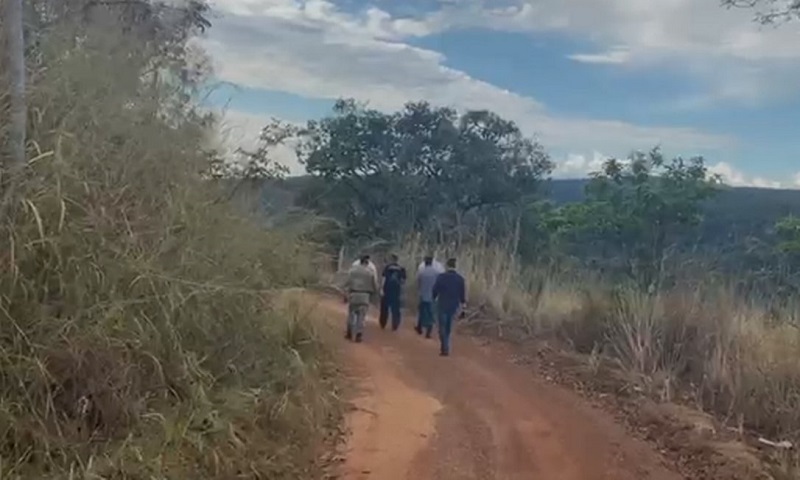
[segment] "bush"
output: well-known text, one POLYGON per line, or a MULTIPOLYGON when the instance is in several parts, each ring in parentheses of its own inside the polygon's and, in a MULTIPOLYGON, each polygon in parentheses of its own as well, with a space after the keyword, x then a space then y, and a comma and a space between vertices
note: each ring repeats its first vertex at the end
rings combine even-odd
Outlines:
POLYGON ((202 176, 208 169, 214 119, 196 110, 192 94, 168 81, 139 81, 145 54, 112 27, 84 31, 81 42, 74 41, 73 24, 54 28, 39 39, 37 64, 29 91, 29 161, 12 210, 0 230, 0 478, 115 478, 119 479, 254 478, 305 478, 311 473, 323 424, 336 407, 323 338, 309 312, 279 291, 314 279, 314 252, 293 234, 267 230, 220 200, 225 196, 202 176))

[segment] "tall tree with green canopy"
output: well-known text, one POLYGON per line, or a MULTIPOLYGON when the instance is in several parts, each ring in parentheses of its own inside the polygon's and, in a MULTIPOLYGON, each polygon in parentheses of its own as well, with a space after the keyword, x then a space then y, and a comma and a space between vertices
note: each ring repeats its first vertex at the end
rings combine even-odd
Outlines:
POLYGON ((339 100, 331 116, 308 124, 302 135, 299 157, 310 174, 326 180, 321 190, 305 196, 316 200, 312 206, 328 211, 344 219, 351 236, 379 237, 389 239, 415 231, 438 232, 441 240, 449 240, 468 216, 479 216, 490 208, 520 208, 536 191, 537 184, 553 168, 548 156, 537 142, 523 135, 516 124, 488 111, 470 111, 460 115, 452 109, 433 106, 426 102, 409 103, 400 111, 389 114, 371 109, 352 100, 339 100))

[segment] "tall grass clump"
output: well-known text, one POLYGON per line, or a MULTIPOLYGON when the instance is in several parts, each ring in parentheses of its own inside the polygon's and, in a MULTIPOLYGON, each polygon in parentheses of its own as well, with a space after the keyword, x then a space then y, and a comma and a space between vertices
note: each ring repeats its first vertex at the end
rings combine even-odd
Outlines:
MULTIPOLYGON (((54 17, 30 47, 28 161, 7 215, 0 224, 0 478, 91 479, 310 478, 323 425, 335 407, 323 337, 302 305, 280 294, 280 290, 314 279, 314 253, 294 234, 268 230, 230 207, 214 184, 205 179, 215 121, 195 108, 195 92, 166 66, 157 67, 160 52, 116 23, 117 15, 110 6, 95 17, 54 17)), ((9 96, 0 94, 0 110, 6 112, 9 96)), ((5 138, 5 120, 0 120, 0 137, 5 138)))
POLYGON ((507 249, 479 244, 454 248, 427 246, 412 240, 401 249, 409 264, 415 264, 428 252, 459 258, 459 269, 467 278, 471 312, 479 310, 471 324, 481 332, 516 338, 532 337, 557 339, 580 353, 603 358, 624 372, 624 377, 661 401, 688 400, 697 407, 714 413, 733 428, 752 431, 770 438, 800 441, 800 311, 790 305, 775 306, 766 299, 737 295, 733 287, 714 279, 703 282, 677 282, 675 287, 647 293, 634 285, 603 283, 593 274, 569 275, 554 270, 522 268, 507 249))

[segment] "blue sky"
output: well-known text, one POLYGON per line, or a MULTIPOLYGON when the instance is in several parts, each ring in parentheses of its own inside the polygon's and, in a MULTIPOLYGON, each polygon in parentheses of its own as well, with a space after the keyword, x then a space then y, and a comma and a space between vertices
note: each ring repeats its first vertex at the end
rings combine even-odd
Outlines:
MULTIPOLYGON (((660 143, 668 154, 704 155, 709 165, 732 184, 800 188, 800 139, 797 135, 800 110, 800 23, 764 28, 752 22, 753 11, 721 9, 718 0, 423 0, 217 0, 215 25, 205 43, 221 85, 208 100, 216 107, 225 107, 231 142, 250 143, 269 116, 297 122, 326 115, 335 97, 355 97, 388 112, 408 101, 421 99, 462 109, 487 108, 516 121, 526 133, 537 136, 559 164, 555 176, 578 177, 593 171, 606 156, 623 156, 633 149, 647 149, 660 143)), ((286 163, 294 163, 288 148, 280 154, 286 163)))

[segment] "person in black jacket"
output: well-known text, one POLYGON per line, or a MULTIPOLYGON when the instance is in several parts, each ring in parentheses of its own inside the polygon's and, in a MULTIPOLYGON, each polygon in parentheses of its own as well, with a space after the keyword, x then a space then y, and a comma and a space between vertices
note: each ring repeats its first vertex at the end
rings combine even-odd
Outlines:
POLYGON ((466 285, 464 277, 456 271, 456 258, 449 258, 446 264, 446 271, 438 276, 434 285, 433 295, 437 305, 438 327, 440 342, 440 356, 448 356, 450 352, 450 338, 454 319, 460 310, 463 311, 466 304, 466 285))
POLYGON ((390 311, 392 319, 392 330, 396 332, 399 328, 401 320, 401 301, 402 289, 406 281, 406 269, 399 264, 399 257, 395 254, 390 255, 390 261, 384 268, 382 273, 383 281, 381 304, 379 322, 382 329, 385 329, 390 311))

